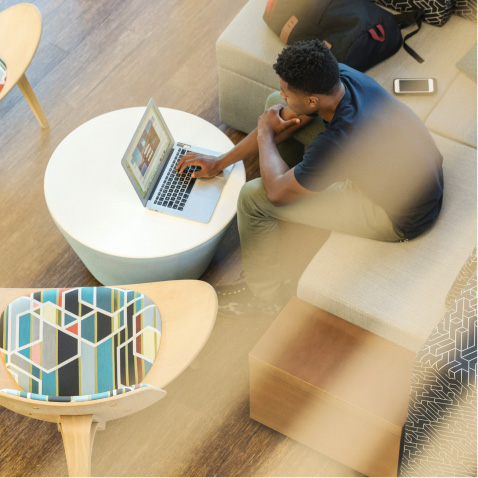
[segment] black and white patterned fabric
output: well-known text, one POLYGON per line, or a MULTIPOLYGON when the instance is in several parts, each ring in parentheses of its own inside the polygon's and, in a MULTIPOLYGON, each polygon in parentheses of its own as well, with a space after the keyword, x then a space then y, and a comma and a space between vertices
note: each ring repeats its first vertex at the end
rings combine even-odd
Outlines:
POLYGON ((443 319, 434 330, 418 354, 414 363, 407 419, 403 432, 398 476, 477 476, 477 393, 476 382, 477 360, 477 280, 475 272, 458 298, 449 309, 443 319))
POLYGON ((454 13, 462 17, 467 18, 471 20, 477 21, 477 0, 455 0, 454 13))
POLYGON ((476 0, 373 0, 378 4, 399 12, 406 12, 419 10, 424 12, 423 20, 432 25, 441 26, 445 24, 451 14, 455 13, 459 15, 476 21, 476 8, 477 10, 476 0))

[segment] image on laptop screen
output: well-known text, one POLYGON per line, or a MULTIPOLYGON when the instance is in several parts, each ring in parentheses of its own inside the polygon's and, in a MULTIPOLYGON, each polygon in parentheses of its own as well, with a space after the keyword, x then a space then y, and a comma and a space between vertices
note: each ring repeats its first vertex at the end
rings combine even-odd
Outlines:
POLYGON ((145 115, 126 153, 126 159, 125 164, 138 191, 144 198, 167 151, 171 144, 171 138, 166 134, 166 129, 154 108, 148 108, 148 114, 145 115))

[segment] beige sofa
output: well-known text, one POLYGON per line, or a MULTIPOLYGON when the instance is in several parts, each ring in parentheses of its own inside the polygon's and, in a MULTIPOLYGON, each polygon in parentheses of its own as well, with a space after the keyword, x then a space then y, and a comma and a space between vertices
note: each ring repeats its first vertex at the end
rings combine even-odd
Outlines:
MULTIPOLYGON (((251 367, 251 417, 369 476, 387 476, 396 474, 400 442, 400 431, 405 421, 413 357, 420 349, 446 312, 445 300, 457 276, 476 244, 477 84, 456 65, 476 43, 476 23, 453 15, 442 28, 424 24, 419 33, 408 42, 426 61, 420 65, 402 49, 396 54, 366 72, 392 93, 393 78, 437 78, 438 90, 435 95, 402 96, 401 100, 411 107, 429 128, 444 158, 445 191, 442 212, 433 228, 415 240, 402 243, 384 243, 333 232, 310 262, 300 277, 297 293, 249 356, 251 367), (351 338, 353 346, 327 342, 325 336, 334 337, 338 326, 351 338), (388 400, 393 420, 378 409, 388 400), (299 323, 311 328, 297 340, 299 323), (302 419, 288 420, 298 409, 302 409, 302 419), (278 351, 277 336, 286 344, 278 351), (338 369, 353 371, 339 377, 338 369), (330 357, 337 357, 337 368, 330 361, 330 357)), ((278 89, 278 79, 271 67, 284 45, 262 20, 266 0, 250 0, 217 41, 220 113, 222 122, 245 132, 253 130, 269 94, 278 89)))
MULTIPOLYGON (((391 92, 393 79, 399 77, 435 77, 439 89, 435 95, 405 96, 401 97, 423 120, 431 132, 444 158, 445 192, 443 210, 435 226, 423 236, 407 243, 389 244, 333 233, 311 262, 299 280, 298 297, 318 307, 409 349, 416 353, 445 311, 445 298, 460 269, 476 243, 476 98, 476 84, 455 65, 476 43, 476 22, 453 15, 442 28, 424 24, 420 32, 409 40, 409 44, 426 60, 423 64, 418 63, 402 49, 392 57, 366 72, 391 92)), ((220 112, 222 122, 242 131, 249 132, 254 128, 268 95, 278 88, 278 78, 272 67, 284 44, 266 25, 262 18, 267 0, 250 0, 217 41, 217 57, 220 91, 220 112)))

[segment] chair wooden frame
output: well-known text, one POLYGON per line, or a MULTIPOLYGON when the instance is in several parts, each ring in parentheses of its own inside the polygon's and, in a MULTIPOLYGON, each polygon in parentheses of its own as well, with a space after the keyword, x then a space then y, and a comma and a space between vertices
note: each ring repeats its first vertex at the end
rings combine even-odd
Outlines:
POLYGON ((48 128, 49 124, 28 80, 25 73, 36 53, 42 32, 42 22, 41 15, 37 7, 28 3, 21 3, 8 8, 0 13, 0 57, 5 61, 7 68, 7 75, 6 82, 0 93, 0 102, 17 84, 40 124, 44 128, 48 128))
MULTIPOLYGON (((145 294, 154 302, 160 311, 162 323, 162 336, 158 356, 142 382, 163 389, 190 365, 207 341, 213 328, 217 312, 217 297, 213 288, 207 283, 194 280, 185 280, 118 286, 145 294)), ((58 423, 64 443, 69 476, 91 476, 91 451, 96 430, 104 429, 107 421, 123 417, 141 410, 151 405, 164 396, 164 391, 145 387, 134 392, 88 402, 44 402, 0 393, 0 405, 23 415, 45 421, 58 423)), ((0 289, 0 310, 3 311, 9 303, 19 297, 43 289, 0 289)), ((6 368, 4 361, 0 359, 0 389, 7 388, 21 390, 6 368)))

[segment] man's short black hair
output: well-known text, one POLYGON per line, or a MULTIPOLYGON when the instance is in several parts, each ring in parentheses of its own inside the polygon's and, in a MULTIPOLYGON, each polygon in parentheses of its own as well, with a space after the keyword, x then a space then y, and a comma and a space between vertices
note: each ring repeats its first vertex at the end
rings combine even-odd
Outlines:
POLYGON ((281 79, 288 83, 290 89, 302 92, 308 94, 332 94, 340 81, 339 74, 339 67, 337 61, 327 46, 319 40, 312 40, 308 41, 301 41, 285 48, 279 55, 276 63, 272 66, 281 79))

